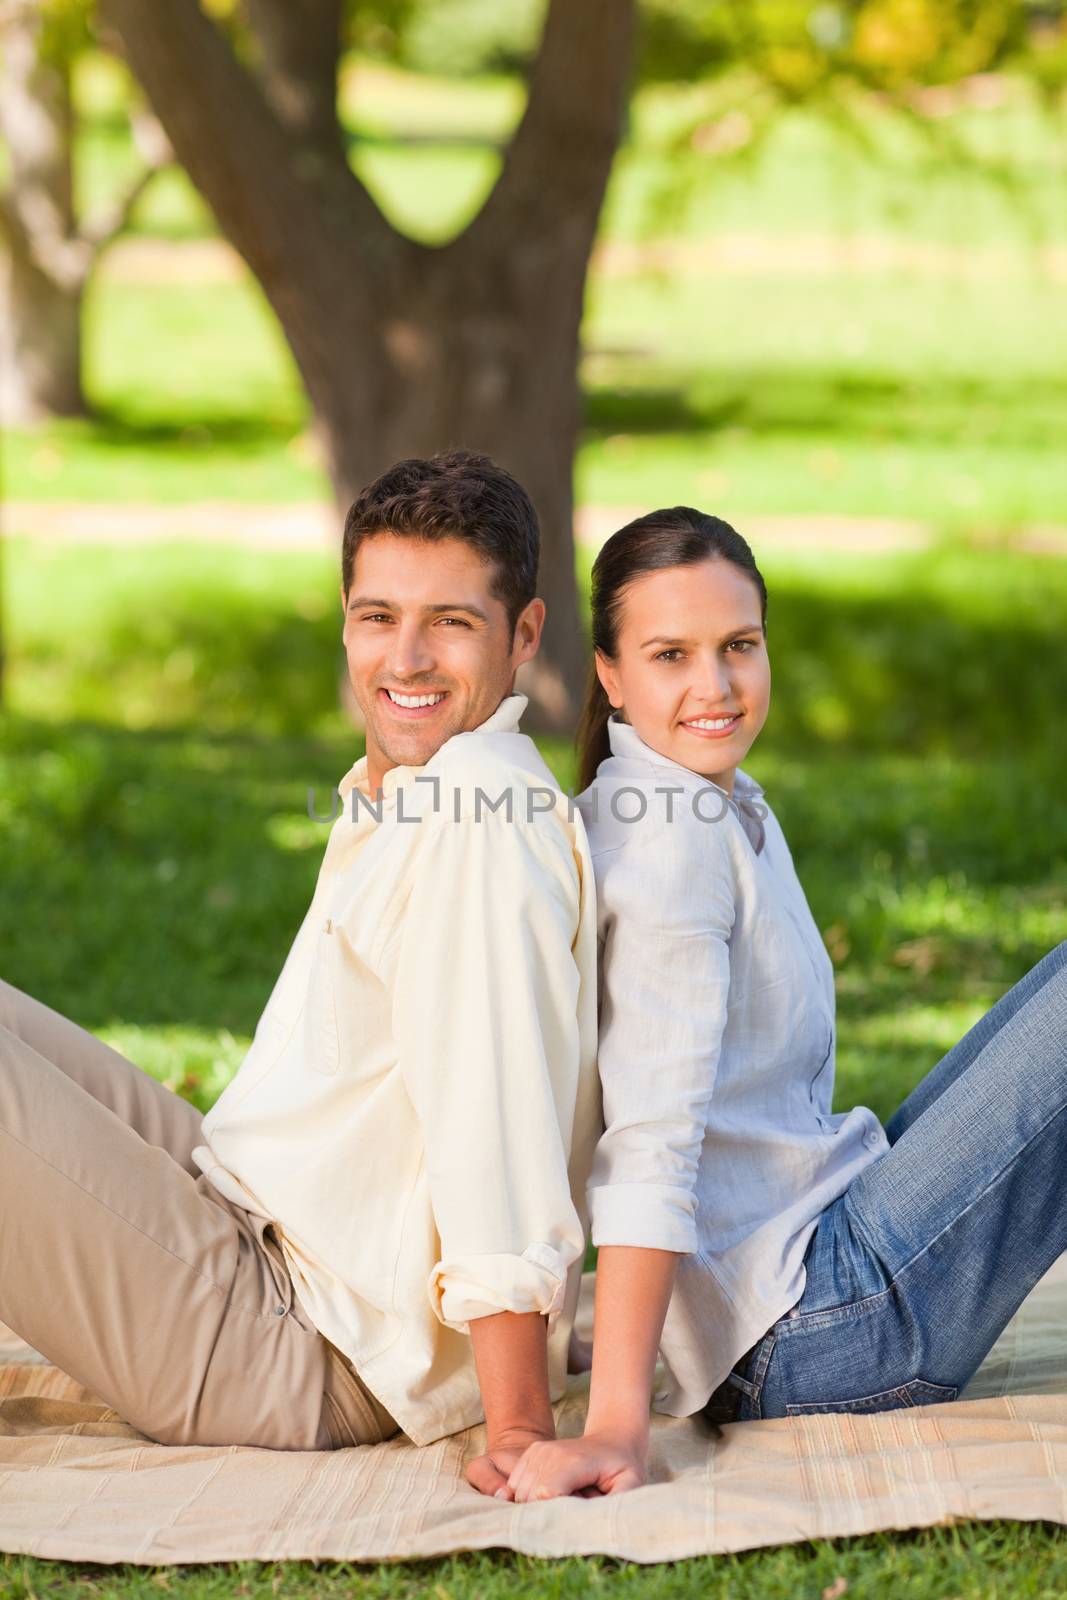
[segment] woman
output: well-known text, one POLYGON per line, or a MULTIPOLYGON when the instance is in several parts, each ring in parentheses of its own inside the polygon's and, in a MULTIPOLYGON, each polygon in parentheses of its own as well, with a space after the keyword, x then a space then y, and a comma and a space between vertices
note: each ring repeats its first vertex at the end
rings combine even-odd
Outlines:
POLYGON ((674 1416, 703 1412, 717 1422, 831 1411, 867 1412, 951 1400, 961 1391, 1022 1299, 1067 1245, 1067 942, 1054 949, 965 1035, 883 1127, 867 1108, 832 1114, 835 1033, 833 971, 777 821, 741 765, 766 720, 770 694, 765 585, 746 542, 722 520, 678 507, 635 520, 606 542, 592 570, 593 664, 580 735, 584 814, 596 869, 601 940, 600 1062, 606 1120, 588 1188, 593 1240, 599 1249, 590 1408, 583 1438, 531 1445, 509 1480, 516 1500, 628 1488, 644 1482, 650 1389, 658 1347, 670 1373, 656 1406, 674 1416))

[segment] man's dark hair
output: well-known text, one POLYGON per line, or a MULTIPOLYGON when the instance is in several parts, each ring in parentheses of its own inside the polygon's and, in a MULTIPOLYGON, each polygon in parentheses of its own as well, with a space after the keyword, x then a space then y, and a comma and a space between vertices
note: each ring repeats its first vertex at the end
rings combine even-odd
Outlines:
POLYGON ((459 449, 431 457, 402 460, 361 491, 346 515, 342 554, 342 577, 345 596, 350 590, 356 555, 363 539, 384 532, 430 541, 452 537, 470 544, 493 569, 491 593, 505 605, 512 634, 520 612, 535 595, 539 560, 539 525, 532 501, 517 480, 485 455, 459 449))

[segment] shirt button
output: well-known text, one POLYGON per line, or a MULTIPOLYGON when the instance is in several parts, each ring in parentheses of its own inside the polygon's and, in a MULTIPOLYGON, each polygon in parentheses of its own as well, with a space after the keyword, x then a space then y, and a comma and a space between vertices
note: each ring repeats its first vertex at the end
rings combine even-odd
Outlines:
POLYGON ((279 1305, 275 1307, 275 1316, 283 1316, 286 1314, 284 1305, 279 1305))
POLYGON ((864 1135, 864 1143, 870 1149, 875 1149, 881 1144, 881 1136, 879 1132, 873 1130, 864 1135))
POLYGON ((655 1392, 654 1396, 655 1402, 663 1402, 667 1397, 669 1392, 665 1389, 662 1389, 655 1392))

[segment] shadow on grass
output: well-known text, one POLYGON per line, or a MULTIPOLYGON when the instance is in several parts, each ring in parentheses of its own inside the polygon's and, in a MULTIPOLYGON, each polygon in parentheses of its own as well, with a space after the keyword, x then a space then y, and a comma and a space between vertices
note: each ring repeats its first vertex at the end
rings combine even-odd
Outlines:
POLYGON ((230 451, 255 453, 285 445, 302 429, 300 417, 273 418, 260 412, 255 414, 198 412, 194 421, 181 413, 171 417, 127 413, 121 406, 105 405, 94 406, 90 420, 93 442, 105 449, 126 450, 130 449, 188 453, 189 449, 226 447, 230 451))
POLYGON ((4 823, 10 851, 0 923, 5 977, 90 1027, 119 1018, 134 1024, 184 1023, 250 1034, 311 895, 329 828, 307 816, 307 790, 315 789, 322 814, 329 809, 330 791, 359 751, 354 735, 347 748, 296 739, 207 735, 183 730, 132 732, 99 724, 10 722, 5 743, 4 823))
POLYGON ((588 437, 598 441, 612 435, 711 434, 730 428, 745 428, 765 442, 816 433, 825 444, 840 440, 843 447, 873 432, 883 443, 957 446, 979 438, 999 444, 1051 445, 1061 439, 1067 383, 1035 374, 1017 383, 998 371, 987 384, 974 377, 933 372, 923 378, 866 368, 861 373, 831 364, 801 370, 784 365, 733 366, 717 374, 708 362, 697 372, 654 362, 646 364, 605 352, 597 356, 596 378, 586 381, 585 414, 588 437))
MULTIPOLYGON (((306 815, 309 788, 325 812, 331 789, 363 748, 337 711, 338 624, 331 611, 300 616, 301 588, 282 564, 265 590, 243 589, 248 564, 232 553, 211 572, 160 566, 142 553, 140 569, 96 630, 70 630, 48 610, 14 640, 13 676, 34 682, 38 712, 7 720, 0 820, 9 850, 0 920, 4 975, 87 1026, 187 1024, 250 1034, 310 899, 328 830, 306 815), (142 729, 121 725, 132 710, 142 729)), ((770 632, 775 678, 773 717, 745 765, 760 781, 785 830, 820 928, 835 931, 843 1021, 998 995, 1067 931, 1067 803, 1058 774, 1063 704, 1067 701, 1067 603, 1064 581, 1039 583, 1052 566, 990 565, 1002 577, 998 616, 970 559, 951 551, 913 564, 897 561, 883 584, 865 568, 864 588, 791 578, 773 585, 770 632)), ((881 1095, 889 1109, 942 1052, 943 1041, 920 1034, 893 1041, 881 1095)), ((573 772, 564 746, 545 743, 563 784, 573 772)))

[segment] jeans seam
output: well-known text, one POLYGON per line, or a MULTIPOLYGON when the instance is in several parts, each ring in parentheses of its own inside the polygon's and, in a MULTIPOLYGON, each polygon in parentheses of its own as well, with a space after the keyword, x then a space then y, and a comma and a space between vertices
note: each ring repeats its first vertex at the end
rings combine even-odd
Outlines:
POLYGON ((750 1382, 754 1392, 746 1397, 753 1409, 754 1420, 760 1420, 762 1416, 762 1394, 767 1372, 776 1343, 776 1333, 768 1332, 761 1341, 757 1349, 750 1382))
MULTIPOLYGON (((1037 1139, 1041 1138, 1054 1121, 1067 1111, 1067 1104, 1061 1104, 985 1185, 966 1207, 959 1211, 909 1258, 893 1271, 888 1288, 881 1293, 888 1293, 902 1275, 912 1267, 947 1233, 960 1222, 997 1186, 1037 1139)), ((859 1230, 864 1236, 864 1243, 871 1249, 866 1227, 850 1206, 849 1210, 850 1222, 859 1223, 859 1230)), ((884 1266, 880 1254, 874 1250, 875 1258, 884 1266)))

